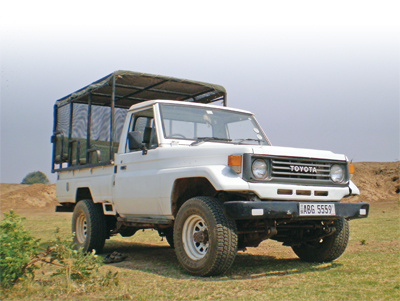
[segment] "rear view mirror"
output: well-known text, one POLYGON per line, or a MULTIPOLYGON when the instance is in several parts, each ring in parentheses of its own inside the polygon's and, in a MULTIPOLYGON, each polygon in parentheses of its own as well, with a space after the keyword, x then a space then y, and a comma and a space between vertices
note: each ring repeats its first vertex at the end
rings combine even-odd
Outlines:
POLYGON ((128 138, 129 148, 132 152, 132 150, 137 150, 141 149, 143 145, 142 140, 142 132, 138 131, 128 132, 128 138))
POLYGON ((129 150, 132 151, 139 150, 143 150, 143 154, 147 154, 147 150, 145 144, 143 143, 142 142, 143 133, 139 131, 128 132, 128 138, 129 150))

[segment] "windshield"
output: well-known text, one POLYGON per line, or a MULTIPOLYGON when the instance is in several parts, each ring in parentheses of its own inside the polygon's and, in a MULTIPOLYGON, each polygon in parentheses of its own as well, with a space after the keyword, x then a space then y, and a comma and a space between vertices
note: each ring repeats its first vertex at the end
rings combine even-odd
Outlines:
POLYGON ((165 104, 160 104, 163 130, 165 138, 172 139, 194 140, 198 142, 205 141, 210 141, 241 144, 269 145, 268 141, 252 115, 238 112, 222 110, 221 109, 165 104))

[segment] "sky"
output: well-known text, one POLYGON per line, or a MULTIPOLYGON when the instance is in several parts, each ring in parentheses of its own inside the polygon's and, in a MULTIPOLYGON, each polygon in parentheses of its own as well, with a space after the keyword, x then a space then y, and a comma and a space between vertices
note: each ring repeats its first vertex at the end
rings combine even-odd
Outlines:
POLYGON ((395 1, 195 1, 76 1, 60 2, 40 1, 2 1, 0 5, 0 62, 1 76, 0 137, 0 183, 20 183, 29 172, 42 170, 54 184, 57 175, 51 173, 51 138, 53 127, 53 106, 55 101, 117 70, 128 70, 176 77, 219 84, 226 88, 228 95, 228 106, 253 111, 273 145, 327 150, 345 154, 355 162, 369 161, 384 162, 399 160, 399 80, 400 26, 395 1))

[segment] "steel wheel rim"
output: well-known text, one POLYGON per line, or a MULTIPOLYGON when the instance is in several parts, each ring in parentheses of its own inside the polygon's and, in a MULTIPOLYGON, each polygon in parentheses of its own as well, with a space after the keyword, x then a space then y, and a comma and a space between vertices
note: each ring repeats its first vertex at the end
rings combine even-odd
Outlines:
POLYGON ((182 240, 185 251, 189 258, 193 260, 199 260, 203 258, 207 254, 209 246, 208 233, 208 228, 204 220, 200 216, 196 215, 192 215, 186 220, 183 226, 182 240), (199 239, 195 237, 201 236, 207 236, 207 238, 202 241, 198 241, 199 239))
POLYGON ((75 233, 77 240, 80 244, 82 244, 86 241, 88 229, 87 222, 86 218, 84 214, 82 214, 77 218, 76 225, 76 233, 75 233))

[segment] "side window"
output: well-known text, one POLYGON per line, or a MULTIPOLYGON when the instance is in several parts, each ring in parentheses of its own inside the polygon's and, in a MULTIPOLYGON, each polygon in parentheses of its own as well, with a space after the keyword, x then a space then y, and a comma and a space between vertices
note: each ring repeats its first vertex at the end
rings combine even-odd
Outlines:
POLYGON ((133 125, 133 131, 141 131, 143 133, 149 122, 150 121, 151 123, 152 119, 151 121, 148 117, 144 117, 138 116, 135 121, 133 125))
MULTIPOLYGON (((136 136, 140 138, 141 142, 144 143, 147 149, 153 149, 158 147, 156 128, 154 119, 153 110, 151 109, 138 112, 132 115, 129 132, 128 133, 134 132, 136 136)), ((129 140, 127 136, 126 152, 138 151, 141 149, 129 149, 129 140)))

